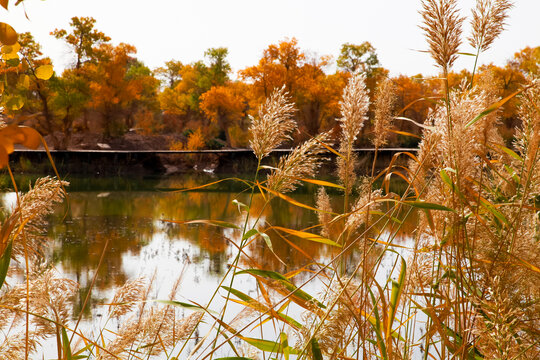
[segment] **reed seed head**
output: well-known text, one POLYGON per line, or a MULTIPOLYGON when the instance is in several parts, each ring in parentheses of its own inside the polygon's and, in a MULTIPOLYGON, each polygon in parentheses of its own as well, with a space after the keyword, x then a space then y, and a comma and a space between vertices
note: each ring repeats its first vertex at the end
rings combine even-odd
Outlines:
POLYGON ((321 143, 328 143, 330 139, 329 133, 322 133, 298 146, 288 155, 280 159, 278 166, 268 177, 267 183, 267 187, 276 192, 283 193, 294 191, 301 182, 300 179, 314 177, 323 160, 322 154, 328 150, 321 143))
POLYGON ((419 27, 424 31, 429 45, 429 51, 432 57, 441 68, 446 72, 451 68, 457 57, 461 40, 463 18, 459 14, 457 8, 457 0, 422 0, 422 7, 424 9, 420 11, 423 21, 423 25, 419 27))
POLYGON ((351 147, 367 119, 367 114, 369 107, 369 97, 365 83, 366 77, 364 73, 357 73, 352 76, 349 81, 343 92, 342 101, 340 102, 341 110, 341 118, 339 119, 342 131, 342 142, 349 143, 351 147))
POLYGON ((290 134, 296 127, 296 123, 293 119, 293 115, 295 111, 294 105, 290 101, 284 87, 274 91, 264 104, 259 107, 259 114, 257 118, 250 116, 251 122, 249 130, 251 135, 250 146, 259 160, 269 155, 271 151, 281 145, 284 141, 292 139, 290 134))
POLYGON ((468 39, 471 46, 481 52, 485 51, 490 48, 493 42, 502 32, 505 26, 505 21, 508 16, 508 12, 513 6, 513 2, 506 0, 477 0, 476 7, 472 11, 472 20, 471 18, 472 34, 468 39))
POLYGON ((388 142, 388 137, 389 131, 392 126, 393 118, 393 111, 397 101, 396 88, 395 84, 390 79, 386 79, 378 86, 375 99, 374 135, 373 143, 376 148, 384 147, 388 142))

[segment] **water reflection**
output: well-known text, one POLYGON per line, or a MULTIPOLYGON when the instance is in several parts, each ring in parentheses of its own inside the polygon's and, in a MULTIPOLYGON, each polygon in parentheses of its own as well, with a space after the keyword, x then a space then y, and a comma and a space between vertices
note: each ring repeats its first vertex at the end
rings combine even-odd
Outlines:
MULTIPOLYGON (((51 260, 62 273, 78 282, 81 286, 73 311, 74 318, 79 314, 97 269, 97 279, 84 314, 86 318, 100 312, 100 304, 106 303, 113 289, 138 276, 156 277, 159 284, 153 297, 166 297, 171 286, 178 276, 182 276, 182 295, 188 299, 206 303, 233 259, 241 235, 239 231, 201 224, 183 225, 167 221, 182 221, 196 219, 216 219, 242 225, 245 218, 233 200, 248 204, 250 196, 242 182, 222 181, 210 187, 184 192, 173 190, 196 187, 219 179, 198 174, 175 177, 138 179, 114 178, 70 178, 69 197, 50 218, 48 235, 53 241, 51 260)), ((259 267, 284 273, 305 267, 315 269, 314 262, 327 262, 337 253, 335 248, 295 238, 286 240, 274 231, 268 231, 275 253, 260 239, 252 241, 240 267, 259 267)), ((280 199, 274 199, 269 206, 265 206, 265 199, 260 195, 255 195, 252 204, 252 222, 257 221, 262 226, 276 225, 294 229, 302 229, 315 225, 318 219, 314 213, 292 205, 280 199)), ((308 186, 292 195, 296 200, 313 206, 315 187, 308 186)), ((360 261, 359 252, 350 251, 345 257, 352 268, 360 261)), ((250 279, 240 280, 239 286, 250 292, 250 279)), ((4 202, 11 196, 5 194, 4 202)), ((400 231, 407 231, 406 225, 400 231)), ((30 183, 26 178, 22 183, 30 183)))

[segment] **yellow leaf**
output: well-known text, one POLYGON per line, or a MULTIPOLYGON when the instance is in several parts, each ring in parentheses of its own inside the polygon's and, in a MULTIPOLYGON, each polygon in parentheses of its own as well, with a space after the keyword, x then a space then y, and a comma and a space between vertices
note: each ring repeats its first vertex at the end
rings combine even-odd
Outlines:
POLYGON ((6 45, 2 46, 1 51, 3 54, 7 54, 16 53, 20 50, 21 47, 19 43, 18 42, 12 45, 6 45))
POLYGON ((17 40, 18 36, 15 30, 8 24, 1 22, 0 23, 0 42, 4 45, 13 45, 17 43, 17 40))
POLYGON ((8 6, 9 0, 0 0, 0 5, 6 9, 7 10, 8 10, 8 6))
POLYGON ((11 53, 4 53, 2 54, 2 58, 7 61, 8 60, 14 59, 18 59, 19 57, 17 53, 9 52, 11 53))
POLYGON ((19 78, 19 86, 23 88, 28 89, 30 85, 30 79, 28 75, 22 74, 21 74, 19 78))
POLYGON ((50 79, 53 74, 54 70, 52 65, 43 65, 38 67, 35 71, 35 76, 39 79, 43 80, 47 80, 50 79))
POLYGON ((278 226, 273 226, 272 229, 279 230, 300 238, 310 241, 312 241, 338 247, 341 247, 341 245, 329 239, 323 237, 316 234, 296 230, 282 227, 278 226))
POLYGON ((22 97, 18 96, 14 96, 10 98, 7 101, 5 106, 9 109, 13 111, 16 111, 21 109, 24 105, 24 101, 22 97))

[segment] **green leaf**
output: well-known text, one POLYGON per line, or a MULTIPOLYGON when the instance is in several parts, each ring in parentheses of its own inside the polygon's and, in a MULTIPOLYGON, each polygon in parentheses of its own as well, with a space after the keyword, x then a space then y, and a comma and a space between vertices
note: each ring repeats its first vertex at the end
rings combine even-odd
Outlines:
POLYGON ((9 67, 17 67, 20 63, 20 59, 17 57, 11 57, 8 59, 6 59, 6 65, 9 67))
POLYGON ((455 186, 453 182, 447 172, 448 171, 456 172, 454 170, 449 168, 445 168, 440 171, 440 175, 443 182, 447 184, 452 190, 455 190, 455 186))
POLYGON ((377 338, 377 344, 381 353, 382 359, 388 359, 386 348, 383 338, 384 338, 383 333, 381 327, 381 321, 378 309, 378 303, 372 291, 368 288, 373 305, 373 315, 375 319, 375 324, 372 323, 373 328, 377 338))
POLYGON ((521 162, 523 162, 523 160, 517 153, 510 149, 502 145, 496 144, 494 145, 506 153, 513 158, 521 162))
POLYGON ((318 342, 316 338, 313 337, 310 341, 313 358, 315 360, 323 360, 323 358, 321 350, 318 342))
POLYGON ((259 230, 255 229, 251 229, 247 232, 246 232, 242 238, 242 240, 246 240, 255 235, 260 235, 263 239, 268 247, 271 251, 276 257, 279 261, 286 265, 278 256, 274 251, 272 243, 270 237, 265 233, 259 231, 259 230))
MULTIPOLYGON (((268 310, 268 307, 262 304, 248 295, 236 289, 225 286, 220 286, 224 289, 237 297, 246 303, 251 307, 259 311, 263 312, 268 310)), ((298 328, 302 328, 302 324, 301 324, 292 318, 278 311, 274 311, 276 312, 271 312, 271 315, 278 318, 285 322, 298 328)))
POLYGON ((255 275, 259 276, 276 280, 282 280, 286 282, 290 282, 287 278, 280 274, 276 272, 267 270, 253 269, 248 269, 237 272, 237 275, 244 274, 248 274, 255 275))
POLYGON ((12 248, 12 241, 9 241, 5 250, 0 259, 0 289, 3 285, 9 268, 11 258, 12 248))
POLYGON ((73 358, 71 352, 70 344, 69 339, 67 335, 66 331, 64 327, 63 326, 61 330, 62 334, 62 341, 64 352, 64 358, 67 360, 73 360, 73 358))
POLYGON ((231 202, 235 205, 237 205, 238 209, 238 210, 241 214, 241 209, 246 210, 244 211, 249 211, 249 207, 245 204, 235 199, 231 202))
POLYGON ((46 65, 42 65, 38 67, 35 71, 35 75, 38 79, 45 80, 49 80, 52 76, 54 72, 53 67, 52 65, 48 64, 46 65))
POLYGON ((246 232, 242 238, 242 240, 246 240, 255 235, 259 233, 260 232, 256 229, 250 229, 250 230, 246 232))
POLYGON ((289 354, 290 354, 288 342, 288 338, 286 333, 282 332, 280 334, 280 342, 283 349, 283 353, 285 358, 285 360, 289 360, 289 354))
MULTIPOLYGON (((244 337, 240 337, 245 341, 251 345, 263 351, 274 353, 284 353, 284 347, 279 343, 267 340, 261 339, 252 338, 244 337)), ((301 352, 296 349, 288 347, 287 351, 291 354, 297 355, 301 352)))
POLYGON ((246 269, 237 273, 237 275, 244 274, 249 274, 266 278, 277 280, 281 282, 287 290, 294 293, 295 296, 305 301, 312 302, 316 304, 321 308, 325 308, 326 306, 304 291, 298 288, 284 276, 276 272, 266 270, 254 269, 246 269))
POLYGON ((389 318, 387 333, 391 333, 392 331, 391 327, 394 320, 397 309, 403 290, 405 282, 406 274, 406 264, 405 260, 401 256, 401 268, 399 277, 397 282, 392 280, 392 287, 390 303, 389 318))
POLYGON ((173 300, 151 300, 154 302, 173 306, 180 307, 197 311, 206 311, 205 309, 201 307, 196 305, 183 302, 181 302, 173 300))

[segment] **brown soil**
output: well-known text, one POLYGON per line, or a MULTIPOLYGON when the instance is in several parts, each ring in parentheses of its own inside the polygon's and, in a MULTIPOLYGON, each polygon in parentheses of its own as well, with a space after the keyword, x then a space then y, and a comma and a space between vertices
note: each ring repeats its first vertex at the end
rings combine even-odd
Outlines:
MULTIPOLYGON (((122 136, 108 139, 104 139, 101 134, 91 133, 78 133, 72 135, 68 149, 73 150, 79 149, 86 150, 169 150, 171 145, 175 142, 185 140, 184 136, 180 134, 154 135, 144 135, 133 132, 129 132, 122 136)), ((53 143, 48 135, 45 139, 52 149, 53 143)), ((58 133, 56 135, 59 139, 62 135, 58 133)))

